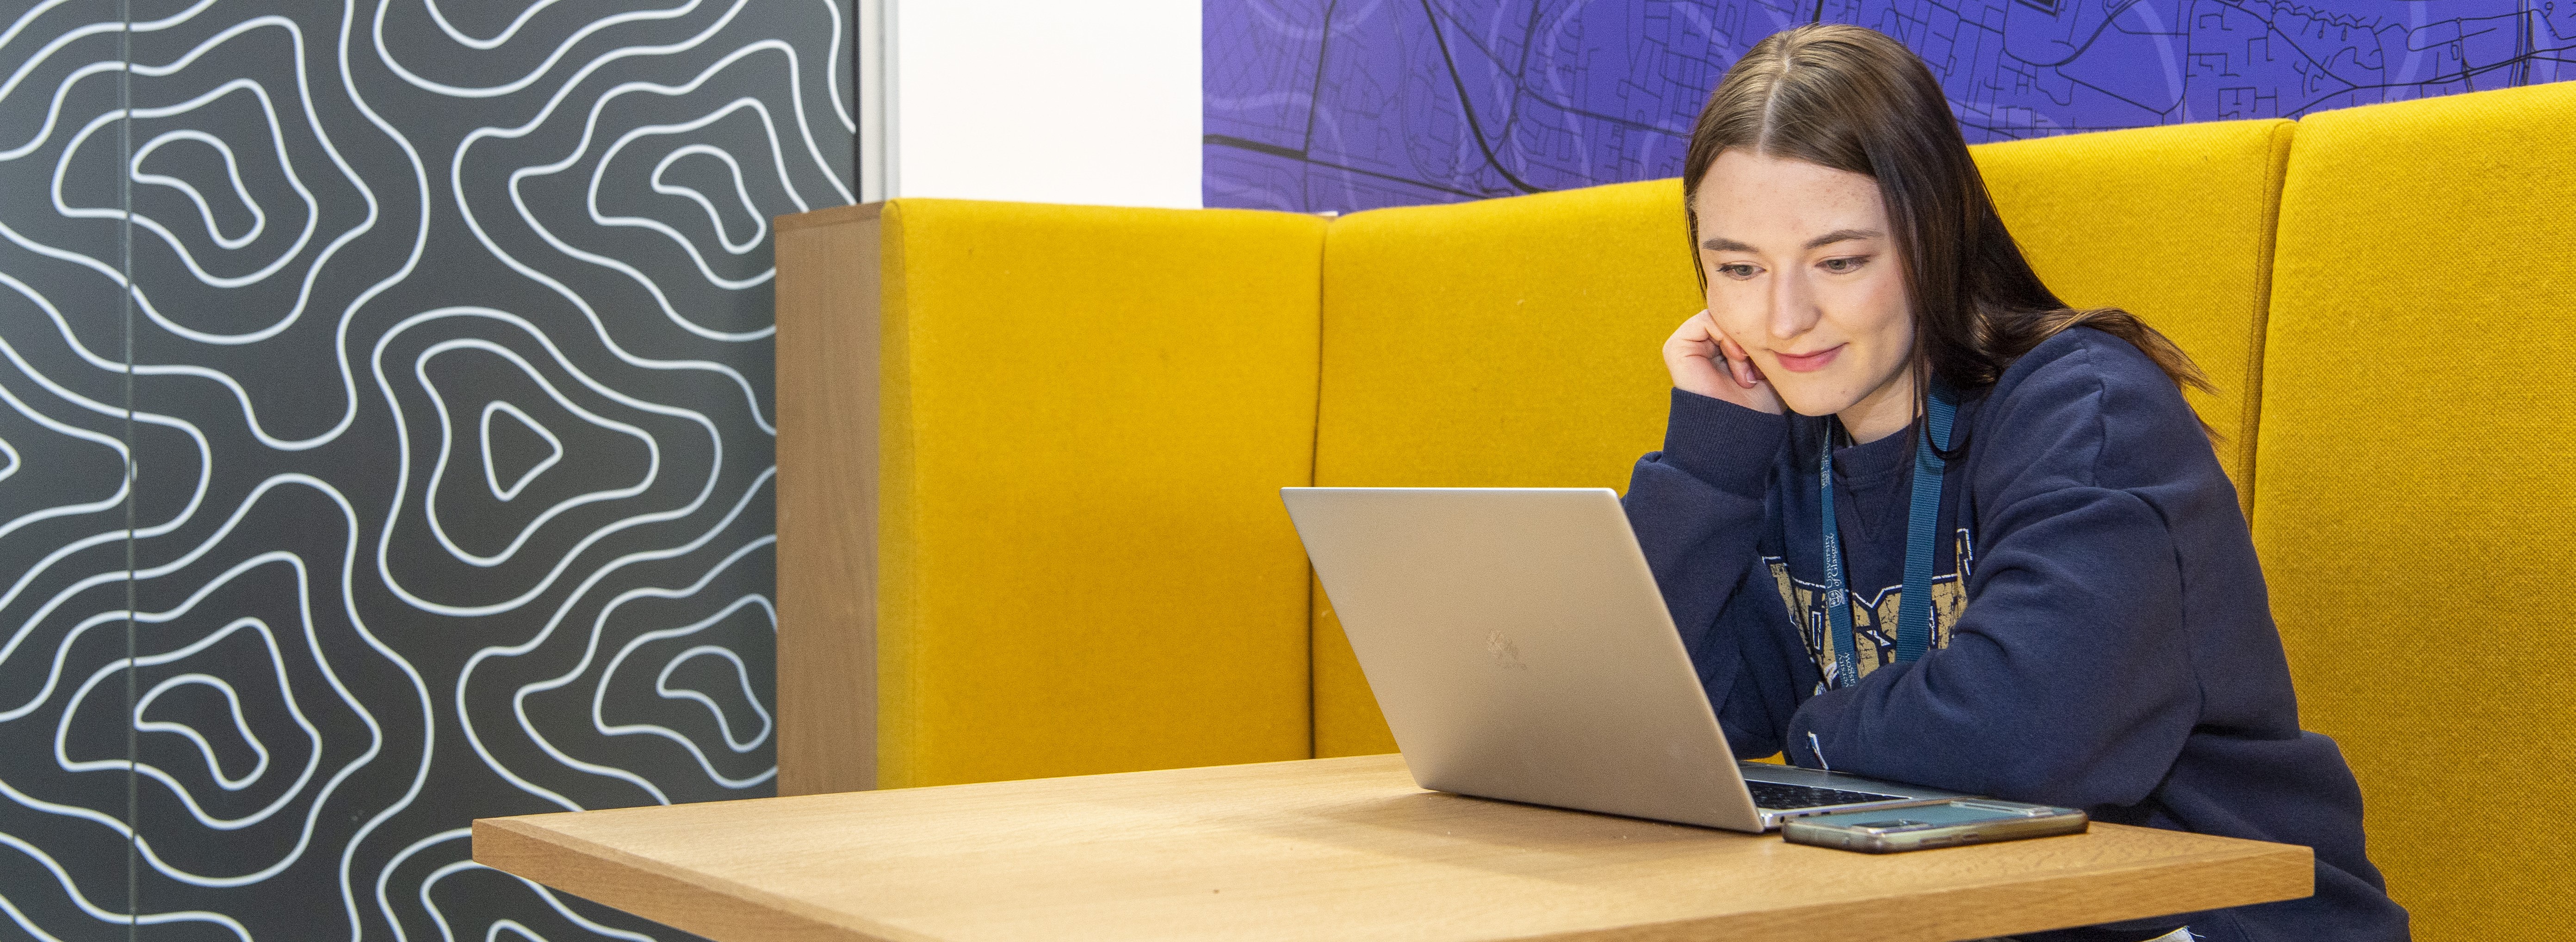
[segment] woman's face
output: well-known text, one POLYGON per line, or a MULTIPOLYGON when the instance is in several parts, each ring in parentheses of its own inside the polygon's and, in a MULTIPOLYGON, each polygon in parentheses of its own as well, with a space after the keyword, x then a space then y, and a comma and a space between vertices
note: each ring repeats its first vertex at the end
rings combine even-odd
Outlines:
POLYGON ((1746 352, 1792 411, 1811 416, 1840 414, 1854 438, 1864 442, 1901 429, 1911 421, 1914 321, 1886 208, 1873 177, 1728 148, 1718 156, 1694 197, 1701 262, 1707 273, 1707 311, 1716 326, 1746 352))

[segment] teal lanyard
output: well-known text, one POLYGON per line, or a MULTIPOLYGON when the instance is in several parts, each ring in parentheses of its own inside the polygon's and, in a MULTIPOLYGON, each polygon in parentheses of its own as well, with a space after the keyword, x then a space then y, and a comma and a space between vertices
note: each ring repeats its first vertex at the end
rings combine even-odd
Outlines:
MULTIPOLYGON (((1928 435, 1918 439, 1910 499, 1904 576, 1895 636, 1898 663, 1914 662, 1928 652, 1930 640, 1930 591, 1932 555, 1945 463, 1938 450, 1948 448, 1956 404, 1952 391, 1937 379, 1932 382, 1926 412, 1928 435)), ((1833 493, 1832 451, 1836 421, 1828 416, 1820 465, 1822 540, 1828 611, 1835 656, 1835 687, 1854 687, 1860 679, 1853 621, 1848 606, 1833 493)))

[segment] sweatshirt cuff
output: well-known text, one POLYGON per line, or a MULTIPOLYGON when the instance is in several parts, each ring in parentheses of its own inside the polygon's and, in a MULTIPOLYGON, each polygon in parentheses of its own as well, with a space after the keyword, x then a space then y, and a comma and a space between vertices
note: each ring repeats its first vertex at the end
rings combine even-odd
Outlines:
POLYGON ((1670 410, 1661 460, 1721 490, 1758 499, 1767 488, 1768 474, 1787 434, 1787 417, 1764 412, 1677 388, 1672 390, 1670 410))

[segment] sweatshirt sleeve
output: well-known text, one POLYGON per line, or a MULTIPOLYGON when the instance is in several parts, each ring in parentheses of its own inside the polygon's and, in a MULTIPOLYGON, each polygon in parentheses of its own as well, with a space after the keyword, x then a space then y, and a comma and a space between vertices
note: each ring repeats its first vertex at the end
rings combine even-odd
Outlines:
POLYGON ((1833 769, 1974 793, 2081 808, 2138 803, 2159 785, 2192 730, 2199 704, 2185 628, 2182 572, 2173 535, 2158 508, 2140 495, 2157 482, 2102 481, 2103 455, 2137 456, 2155 449, 2207 448, 2178 393, 2158 374, 2162 394, 2124 364, 2096 364, 2112 351, 2081 347, 2037 368, 2009 394, 1999 385, 1992 418, 1977 422, 1986 449, 1968 482, 1977 499, 1980 547, 1969 578, 1968 605, 1953 626, 1951 644, 1915 662, 1878 668, 1860 683, 1806 700, 1789 726, 1790 755, 1803 766, 1819 765, 1804 736, 1813 731, 1833 769))
POLYGON ((1807 662, 1784 603, 1760 562, 1760 547, 1769 522, 1766 511, 1769 483, 1786 430, 1786 418, 1675 389, 1664 448, 1637 462, 1624 503, 1629 520, 1726 736, 1738 757, 1768 756, 1780 750, 1782 732, 1796 706, 1799 687, 1795 667, 1807 662))

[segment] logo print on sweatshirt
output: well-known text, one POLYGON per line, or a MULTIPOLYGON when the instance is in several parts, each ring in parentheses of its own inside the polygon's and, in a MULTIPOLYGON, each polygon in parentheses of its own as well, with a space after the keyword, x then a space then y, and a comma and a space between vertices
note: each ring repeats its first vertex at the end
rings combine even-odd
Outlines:
MULTIPOLYGON (((1826 680, 1820 690, 1834 686, 1837 663, 1823 585, 1792 577, 1785 559, 1772 556, 1763 558, 1809 654, 1826 680)), ((1879 667, 1895 662, 1898 616, 1903 594, 1901 583, 1882 587, 1867 595, 1847 587, 1847 603, 1852 618, 1859 676, 1865 677, 1879 667)), ((1934 575, 1931 587, 1931 649, 1947 648, 1953 627, 1967 605, 1962 575, 1974 566, 1973 536, 1965 527, 1955 532, 1953 548, 1960 572, 1934 575)))

